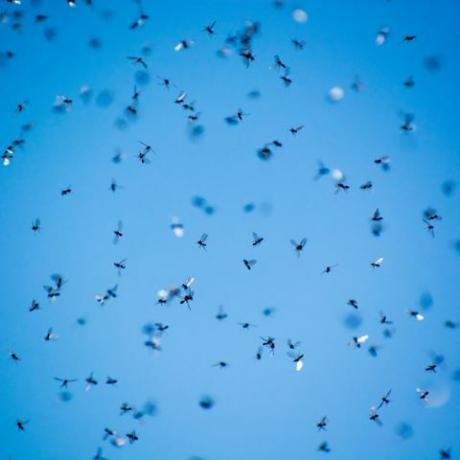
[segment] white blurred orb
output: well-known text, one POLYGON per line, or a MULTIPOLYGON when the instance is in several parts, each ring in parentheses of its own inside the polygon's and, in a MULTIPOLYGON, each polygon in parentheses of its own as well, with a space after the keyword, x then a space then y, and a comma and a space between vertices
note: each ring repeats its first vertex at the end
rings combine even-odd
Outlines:
POLYGON ((162 289, 157 292, 158 297, 162 299, 166 299, 167 298, 169 294, 168 290, 162 289))
POLYGON ((175 227, 173 231, 174 231, 174 235, 179 238, 183 237, 184 233, 184 229, 181 227, 175 227))
POLYGON ((331 101, 337 102, 343 99, 344 95, 344 89, 338 86, 334 86, 329 90, 328 95, 331 101))
POLYGON ((341 170, 337 169, 333 169, 331 172, 331 174, 334 180, 338 181, 342 180, 344 176, 341 170))
POLYGON ((436 383, 429 385, 429 389, 430 393, 426 401, 426 407, 434 409, 442 407, 449 402, 451 395, 451 389, 449 385, 444 382, 436 383))
POLYGON ((375 40, 376 45, 379 46, 383 45, 386 41, 389 35, 390 31, 388 27, 384 27, 380 29, 377 34, 375 40))
POLYGON ((175 217, 172 219, 171 228, 175 236, 179 238, 183 237, 184 233, 184 227, 183 225, 177 217, 175 217))
POLYGON ((306 23, 308 20, 308 14, 302 9, 296 9, 292 11, 292 16, 295 21, 299 23, 306 23))
POLYGON ((387 37, 383 34, 379 33, 378 35, 377 33, 376 39, 375 41, 378 46, 380 46, 385 42, 386 38, 387 37))

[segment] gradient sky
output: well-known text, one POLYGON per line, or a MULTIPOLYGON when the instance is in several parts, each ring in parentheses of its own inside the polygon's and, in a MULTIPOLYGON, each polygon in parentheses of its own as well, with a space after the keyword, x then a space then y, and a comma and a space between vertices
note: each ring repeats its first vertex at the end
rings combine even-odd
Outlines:
POLYGON ((452 448, 453 459, 460 455, 460 381, 455 372, 460 368, 459 330, 446 329, 445 320, 459 321, 459 255, 452 246, 460 236, 459 190, 446 196, 441 184, 460 181, 458 116, 460 70, 457 2, 420 0, 288 1, 278 10, 270 0, 143 1, 149 20, 140 30, 128 30, 140 11, 135 2, 95 0, 92 8, 77 0, 77 8, 69 8, 64 1, 23 1, 23 5, 0 4, 10 20, 0 25, 0 53, 11 49, 16 57, 0 65, 0 137, 3 150, 17 137, 23 123, 34 123, 9 166, 0 169, 0 325, 0 459, 89 460, 100 446, 108 459, 215 460, 298 460, 310 458, 437 459, 440 449, 452 448), (247 20, 260 22, 260 32, 253 40, 254 62, 247 69, 236 54, 225 60, 215 56, 227 36, 242 29, 247 20), (158 290, 181 284, 189 275, 196 278, 191 312, 176 301, 166 306, 156 305, 158 290), (185 111, 172 102, 183 89, 196 104, 205 133, 192 141, 185 111), (157 355, 144 346, 143 324, 157 320, 170 325, 157 355), (332 177, 314 181, 318 160, 343 171, 351 190, 336 195, 332 177), (118 449, 101 440, 105 426, 124 434, 135 428, 139 442, 118 449), (157 404, 157 415, 139 421, 118 412, 123 401, 140 408, 148 400, 157 404), (122 129, 115 125, 129 102, 135 83, 140 91, 139 116, 122 129), (300 340, 305 357, 305 369, 297 373, 287 355, 286 339, 300 340), (56 271, 67 281, 57 302, 49 303, 43 286, 56 271), (150 43, 147 82, 126 56, 140 55, 143 44, 150 43), (381 410, 381 428, 369 420, 370 409, 390 387, 393 401, 381 410), (378 357, 347 345, 353 336, 369 333, 369 344, 380 346, 378 357), (272 65, 276 53, 290 66, 293 83, 286 89, 272 65), (76 378, 70 402, 61 401, 55 376, 76 378), (426 207, 434 207, 444 219, 435 223, 435 239, 427 231, 421 217, 426 207), (284 144, 267 163, 257 158, 257 149, 276 138, 284 144), (275 356, 255 360, 261 338, 276 337, 275 356), (377 207, 384 217, 385 232, 378 238, 370 233, 370 218, 377 207), (51 111, 56 95, 65 95, 75 101, 69 113, 57 114, 51 111), (392 339, 383 338, 378 311, 383 311, 396 323, 392 339), (94 296, 117 283, 119 296, 101 307, 94 296), (153 146, 150 165, 141 165, 136 158, 141 140, 153 146), (352 330, 345 319, 354 312, 346 303, 351 297, 359 300, 358 326, 352 330), (416 131, 408 134, 401 131, 402 111, 415 114, 416 131), (249 114, 239 126, 228 126, 224 119, 241 108, 249 114), (216 210, 211 216, 191 204, 194 196, 204 197, 216 210), (424 371, 436 352, 446 358, 434 376, 424 371), (329 88, 342 86, 346 96, 335 105, 326 99, 329 88), (175 238, 169 224, 177 216, 186 228, 184 238, 175 238), (391 30, 386 44, 376 47, 375 36, 384 25, 391 30), (386 154, 391 157, 391 171, 383 172, 373 161, 386 154), (204 412, 197 403, 204 394, 215 398, 215 407, 204 412), (181 39, 194 39, 193 48, 176 54, 173 47, 181 39), (299 259, 288 240, 309 238, 299 259), (292 19, 293 8, 304 8, 309 20, 302 25, 292 19), (78 95, 82 84, 93 89, 93 99, 85 104, 78 95), (100 384, 86 393, 83 381, 92 371, 100 384), (112 233, 121 218, 125 235, 115 247, 112 233), (127 270, 118 278, 112 262, 127 257, 127 270), (407 314, 409 309, 424 309, 425 321, 417 322, 407 314), (22 30, 12 30, 14 11, 23 12, 22 30), (325 414, 330 421, 327 432, 318 432, 315 424, 325 414), (416 386, 431 390, 427 405, 417 397, 416 386), (203 231, 209 234, 207 251, 195 245, 203 231), (176 86, 168 90, 159 85, 158 75, 170 78, 176 86), (55 343, 42 340, 50 326, 60 337, 55 343), (397 434, 403 422, 413 428, 408 440, 397 434), (108 188, 113 177, 125 188, 112 195, 108 188), (349 88, 358 74, 365 88, 358 93, 349 88), (266 238, 260 247, 251 247, 253 231, 266 238), (208 38, 202 28, 216 20, 215 35, 208 38), (243 257, 259 261, 249 273, 242 264, 243 257), (229 315, 225 322, 214 319, 220 304, 229 315), (293 49, 292 37, 307 41, 303 51, 293 49), (41 218, 42 230, 35 235, 30 228, 35 218, 41 218), (439 70, 427 69, 426 58, 437 58, 439 70), (126 157, 120 165, 111 161, 118 148, 126 157), (17 430, 16 419, 30 420, 24 433, 17 430), (120 381, 112 388, 102 383, 109 374, 120 381), (45 40, 44 29, 56 28, 55 40, 45 40), (384 256, 383 267, 373 270, 369 262, 384 256), (231 365, 223 371, 211 366, 222 359, 231 365), (316 450, 323 440, 329 442, 330 454, 316 450), (300 124, 305 128, 294 138, 288 129, 300 124), (27 311, 33 298, 40 302, 40 311, 27 311), (49 16, 44 24, 34 24, 36 13, 49 16), (402 84, 411 75, 417 85, 410 90, 402 84), (237 322, 252 322, 256 327, 243 331, 237 322), (326 265, 339 264, 331 274, 321 274, 326 265), (14 111, 23 100, 30 101, 23 113, 14 111), (88 46, 92 37, 101 41, 99 50, 88 46), (18 364, 8 357, 12 350, 23 358, 18 364), (272 317, 261 314, 266 306, 276 309, 272 317), (59 195, 67 185, 74 190, 69 197, 59 195), (411 44, 402 41, 409 33, 418 36, 411 44), (433 305, 422 307, 421 299, 431 296, 433 305), (247 202, 256 205, 252 213, 242 211, 247 202), (371 179, 374 191, 358 188, 371 179), (256 100, 247 96, 254 89, 261 92, 256 100))

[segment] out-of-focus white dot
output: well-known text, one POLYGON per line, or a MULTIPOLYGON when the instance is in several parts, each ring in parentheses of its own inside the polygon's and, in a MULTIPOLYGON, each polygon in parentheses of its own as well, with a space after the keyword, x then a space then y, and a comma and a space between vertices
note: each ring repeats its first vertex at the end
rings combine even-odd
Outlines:
POLYGON ((184 233, 184 229, 181 227, 174 227, 174 229, 173 231, 175 236, 179 238, 183 237, 184 233))
POLYGON ((337 169, 333 169, 331 172, 331 174, 334 180, 339 181, 344 177, 344 176, 341 170, 337 169))
POLYGON ((375 40, 376 45, 379 46, 383 45, 387 39, 390 31, 388 27, 383 27, 385 28, 380 29, 377 34, 375 40))
POLYGON ((344 89, 338 86, 334 86, 329 90, 328 95, 331 101, 337 102, 343 99, 344 95, 344 89))
POLYGON ((112 439, 112 444, 116 447, 122 447, 126 444, 126 440, 124 437, 120 436, 117 436, 112 439))
POLYGON ((179 219, 176 217, 175 216, 172 220, 171 227, 175 236, 179 238, 183 237, 184 233, 184 227, 182 223, 180 223, 179 219))
POLYGON ((292 11, 292 16, 295 21, 299 23, 306 23, 308 19, 308 14, 302 9, 296 9, 292 11))
POLYGON ((4 158, 3 160, 3 164, 4 166, 8 166, 10 164, 10 160, 8 158, 4 158))
POLYGON ((159 290, 157 294, 159 298, 164 299, 166 299, 167 298, 169 293, 168 292, 168 291, 164 289, 160 289, 162 290, 159 290))

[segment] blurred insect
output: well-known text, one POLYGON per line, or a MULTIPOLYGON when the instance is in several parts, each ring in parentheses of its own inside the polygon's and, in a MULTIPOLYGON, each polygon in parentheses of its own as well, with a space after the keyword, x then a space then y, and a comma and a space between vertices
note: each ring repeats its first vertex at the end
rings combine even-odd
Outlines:
POLYGON ((369 354, 373 357, 377 357, 378 356, 378 352, 380 348, 381 347, 374 345, 370 345, 368 349, 369 354))
POLYGON ((54 381, 55 380, 61 383, 60 388, 68 388, 68 385, 71 383, 77 382, 79 380, 75 379, 71 379, 65 378, 54 377, 54 381))
POLYGON ((121 276, 122 272, 122 271, 126 269, 126 265, 127 259, 126 257, 118 262, 114 262, 113 264, 115 268, 117 268, 118 275, 121 276))
POLYGON ((320 420, 320 421, 316 423, 316 425, 319 431, 325 431, 328 424, 328 420, 326 416, 323 416, 320 420))
POLYGON ((227 312, 226 314, 222 306, 219 306, 218 311, 218 312, 215 316, 215 318, 219 321, 221 321, 227 318, 228 316, 227 312))
POLYGON ((145 149, 143 150, 138 152, 137 157, 137 158, 141 164, 145 164, 146 165, 151 164, 151 161, 147 156, 150 151, 150 149, 145 149))
POLYGON ((347 192, 350 188, 350 186, 344 182, 342 181, 340 181, 336 183, 335 188, 336 186, 335 194, 340 193, 338 192, 343 191, 347 192))
POLYGON ((418 393, 419 397, 421 400, 425 400, 427 399, 429 395, 429 391, 425 389, 419 388, 417 386, 416 391, 418 393))
POLYGON ((333 268, 339 265, 337 264, 333 264, 335 265, 327 266, 326 267, 322 272, 323 274, 327 273, 331 273, 333 268))
POLYGON ((106 301, 107 301, 112 298, 116 298, 117 297, 117 293, 118 285, 116 285, 112 288, 107 289, 106 293, 101 295, 102 294, 97 294, 95 297, 97 302, 101 305, 104 305, 106 301))
POLYGON ((112 179, 111 183, 108 189, 114 193, 119 189, 123 189, 124 187, 118 184, 115 179, 112 179))
POLYGON ((403 84, 406 88, 413 88, 415 86, 415 82, 412 76, 409 76, 408 79, 405 80, 403 84))
POLYGON ((61 289, 63 285, 65 282, 60 274, 55 274, 51 275, 51 277, 52 282, 53 280, 54 286, 45 285, 44 288, 47 293, 47 296, 49 300, 53 301, 58 297, 61 295, 61 289))
POLYGON ((243 58, 243 63, 247 66, 245 67, 249 67, 250 63, 255 61, 255 57, 251 50, 250 49, 246 49, 242 51, 238 54, 243 58))
POLYGON ((452 459, 451 449, 450 448, 448 449, 442 449, 439 451, 440 459, 447 460, 445 459, 449 460, 452 459))
POLYGON ((200 407, 206 410, 207 410, 211 409, 214 405, 215 403, 213 399, 209 396, 205 396, 201 398, 199 402, 200 407))
POLYGON ((274 354, 275 346, 275 339, 272 337, 265 338, 261 337, 262 341, 262 346, 265 347, 269 349, 272 355, 274 354))
POLYGON ((91 372, 89 376, 85 379, 86 384, 85 387, 85 391, 89 391, 92 387, 97 385, 98 383, 98 382, 94 377, 93 372, 91 372))
POLYGON ((30 423, 30 420, 24 420, 18 419, 16 422, 16 424, 17 428, 21 431, 25 431, 25 426, 30 423))
POLYGON ((314 180, 317 180, 321 178, 330 174, 330 168, 329 168, 320 160, 319 159, 318 164, 317 171, 315 177, 314 175, 314 180))
POLYGON ((286 87, 290 86, 293 82, 293 81, 289 76, 289 72, 290 71, 286 70, 285 74, 280 77, 280 78, 286 87))
POLYGON ((301 371, 303 367, 304 363, 303 362, 304 354, 300 352, 296 352, 290 351, 286 353, 293 361, 295 363, 296 371, 301 371))
POLYGON ((116 230, 113 231, 114 235, 113 242, 113 244, 117 244, 119 241, 123 236, 123 222, 120 220, 119 219, 116 230))
POLYGON ((190 289, 190 286, 194 283, 195 279, 194 277, 190 277, 181 285, 182 289, 186 290, 190 289))
POLYGON ((32 224, 31 228, 34 233, 39 232, 41 228, 41 224, 40 219, 37 218, 32 224))
POLYGON ((435 237, 434 228, 435 228, 433 224, 427 220, 425 219, 423 219, 424 224, 425 223, 427 231, 431 234, 432 237, 435 237))
POLYGON ((99 447, 96 452, 96 453, 93 458, 93 460, 107 460, 109 459, 103 456, 103 452, 101 448, 99 447))
POLYGON ((46 335, 45 334, 44 340, 47 341, 57 340, 58 339, 58 335, 53 332, 53 328, 49 328, 46 335))
POLYGON ((404 120, 403 124, 400 127, 401 130, 407 133, 412 132, 416 130, 416 126, 414 123, 414 115, 410 113, 404 113, 406 114, 402 114, 404 120))
POLYGON ((194 294, 192 291, 188 291, 183 297, 180 301, 180 304, 184 304, 185 303, 189 309, 190 310, 191 310, 190 303, 193 299, 194 294))
POLYGON ((71 108, 73 103, 72 99, 69 98, 65 96, 60 95, 56 96, 55 101, 53 107, 53 111, 56 113, 64 113, 70 111, 71 108))
POLYGON ((357 300, 353 299, 349 299, 347 302, 347 305, 349 305, 353 307, 355 309, 359 309, 357 300))
POLYGON ((284 69, 286 70, 287 68, 286 64, 283 62, 279 56, 280 55, 275 55, 274 58, 274 64, 270 67, 277 70, 284 69))
POLYGON ((303 238, 299 243, 297 242, 293 239, 290 240, 291 245, 294 246, 297 256, 300 256, 301 252, 303 251, 304 247, 308 240, 306 239, 308 238, 303 238))
POLYGON ((296 135, 303 129, 304 125, 302 125, 295 127, 291 127, 289 130, 290 133, 295 136, 296 135))
POLYGON ((243 262, 245 266, 248 270, 251 270, 252 268, 257 262, 255 259, 247 260, 248 259, 243 259, 243 262))
POLYGON ((145 346, 152 349, 154 352, 158 352, 161 351, 161 342, 159 337, 155 336, 151 337, 147 340, 144 343, 145 346))
POLYGON ((41 309, 40 308, 40 304, 34 299, 33 299, 29 308, 29 312, 30 312, 41 309))
POLYGON ((380 268, 383 263, 384 259, 385 258, 381 257, 377 259, 373 261, 372 261, 370 265, 374 268, 380 268))
POLYGON ((447 320, 444 322, 444 326, 449 329, 455 329, 459 327, 460 325, 460 324, 455 322, 451 320, 447 320))
POLYGON ((126 436, 131 444, 132 444, 138 440, 139 438, 134 429, 133 431, 126 434, 126 436))
POLYGON ((208 235, 205 233, 203 233, 200 238, 197 242, 197 245, 202 248, 205 249, 206 249, 207 245, 206 240, 207 242, 208 235))
POLYGON ((351 85, 351 89, 356 92, 359 92, 363 90, 365 86, 364 84, 359 77, 360 76, 356 76, 354 80, 351 85))
POLYGON ((181 91, 178 97, 175 99, 174 103, 179 105, 183 105, 184 102, 187 94, 185 91, 181 91))
POLYGON ((393 321, 390 321, 387 317, 383 312, 380 312, 379 315, 380 315, 379 319, 379 323, 381 324, 392 325, 393 323, 393 321))
POLYGON ((361 348, 364 343, 366 343, 369 338, 370 337, 366 334, 367 335, 358 336, 354 336, 349 344, 350 345, 352 345, 357 348, 361 348))
POLYGON ((430 372, 436 373, 437 365, 436 363, 432 363, 434 364, 430 364, 425 367, 425 371, 430 372))
POLYGON ((328 442, 325 441, 320 444, 318 448, 318 451, 328 453, 332 452, 329 446, 328 442))
POLYGON ((218 368, 223 369, 227 367, 228 367, 228 363, 223 361, 220 361, 212 365, 214 367, 220 367, 218 368))
POLYGON ((408 312, 410 316, 414 318, 418 321, 423 321, 425 318, 423 314, 415 310, 411 309, 408 312))
POLYGON ((301 342, 299 341, 294 342, 290 339, 288 339, 287 342, 288 348, 291 350, 295 350, 300 346, 301 342))
POLYGON ((297 39, 291 39, 291 42, 296 50, 303 50, 306 43, 305 41, 297 39))
POLYGON ((381 426, 382 424, 381 419, 380 421, 379 415, 375 407, 371 407, 370 416, 369 414, 369 419, 377 424, 377 425, 381 426))
POLYGON ((203 31, 208 33, 209 37, 210 36, 215 34, 214 28, 216 24, 216 21, 213 22, 205 27, 203 30, 203 31))
MULTIPOLYGON (((157 76, 157 77, 160 81, 160 83, 159 84, 169 90, 169 89, 171 86, 175 86, 169 78, 168 78, 157 76)), ((185 92, 184 95, 185 97, 185 92)))
POLYGON ((390 403, 390 399, 389 398, 391 394, 392 390, 391 389, 386 392, 386 393, 382 398, 381 396, 381 400, 377 408, 378 409, 379 409, 385 405, 387 405, 390 403))
POLYGON ((145 69, 149 68, 148 67, 146 63, 142 57, 134 56, 128 56, 128 59, 135 65, 140 65, 145 69))
POLYGON ((378 157, 375 161, 374 159, 374 163, 381 166, 384 171, 386 171, 390 170, 390 157, 388 156, 384 156, 379 158, 378 157))
POLYGON ((132 30, 133 30, 137 29, 141 27, 146 23, 149 18, 149 17, 147 14, 143 13, 141 13, 139 17, 132 23, 131 24, 129 28, 132 30))
POLYGON ((178 52, 189 49, 193 44, 194 46, 194 41, 190 40, 182 40, 174 46, 174 49, 177 53, 178 52))
POLYGON ((372 216, 371 220, 375 222, 380 222, 384 219, 383 218, 380 213, 379 209, 377 208, 374 212, 373 216, 372 216))
POLYGON ((264 240, 264 238, 258 235, 258 234, 254 232, 252 233, 253 239, 252 246, 257 246, 261 244, 264 240))
POLYGON ((249 115, 249 114, 244 112, 242 109, 238 109, 236 113, 232 115, 226 117, 225 120, 229 125, 236 125, 240 122, 243 121, 244 117, 249 115))
POLYGON ((255 327, 255 325, 247 322, 239 322, 238 325, 239 325, 244 329, 249 329, 251 327, 255 327))
POLYGON ((10 359, 16 362, 21 361, 21 357, 15 352, 9 352, 9 355, 10 359))
POLYGON ((21 113, 24 112, 29 103, 29 101, 27 100, 22 102, 17 105, 16 110, 17 113, 21 113))
POLYGON ((257 352, 255 358, 256 356, 256 360, 261 360, 263 356, 263 348, 262 346, 258 348, 257 352))

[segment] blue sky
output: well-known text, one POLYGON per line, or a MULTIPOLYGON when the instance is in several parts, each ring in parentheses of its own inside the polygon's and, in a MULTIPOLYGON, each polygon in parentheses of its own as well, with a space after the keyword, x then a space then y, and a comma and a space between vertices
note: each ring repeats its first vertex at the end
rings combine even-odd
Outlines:
POLYGON ((460 236, 459 191, 447 197, 441 184, 460 181, 459 137, 456 123, 459 98, 458 7, 453 1, 438 5, 428 1, 289 1, 279 10, 268 0, 143 2, 149 20, 140 30, 128 30, 140 12, 134 2, 95 2, 90 9, 81 0, 73 10, 63 1, 24 2, 18 6, 1 4, 11 20, 0 25, 0 51, 13 50, 16 56, 0 67, 2 121, 0 129, 3 150, 17 137, 23 123, 34 123, 23 148, 18 148, 10 165, 0 170, 0 275, 2 291, 0 350, 0 457, 22 460, 90 459, 101 446, 107 459, 290 459, 318 458, 435 459, 440 449, 452 448, 453 457, 460 451, 459 384, 453 377, 460 366, 459 331, 445 328, 445 320, 460 321, 458 298, 458 256, 452 246, 460 236), (260 22, 260 33, 252 41, 256 61, 246 68, 237 54, 223 60, 215 55, 229 34, 242 30, 246 21, 260 22), (139 55, 146 42, 153 48, 147 57, 149 84, 136 83, 140 92, 139 115, 120 130, 115 124, 129 102, 139 69, 126 58, 139 55), (178 285, 191 276, 196 277, 191 311, 176 301, 166 306, 156 305, 158 290, 178 285), (196 105, 205 134, 191 140, 186 112, 173 101, 183 89, 196 105), (157 354, 144 346, 143 324, 159 321, 169 325, 157 354), (343 172, 351 190, 336 194, 332 177, 314 181, 318 160, 343 172), (123 434, 136 429, 140 441, 117 449, 102 439, 104 426, 123 434), (118 413, 123 401, 140 408, 149 400, 157 405, 157 414, 140 421, 118 413), (48 302, 43 288, 52 273, 62 273, 66 281, 57 302, 48 302), (287 355, 286 339, 301 340, 300 350, 305 354, 303 371, 297 373, 287 355), (380 411, 381 428, 368 419, 370 410, 391 387, 392 403, 380 411), (272 65, 276 53, 290 66, 291 87, 285 88, 272 65), (434 207, 444 219, 435 223, 435 239, 427 231, 421 217, 425 208, 434 207), (56 376, 80 379, 69 388, 73 396, 67 403, 59 399, 56 376), (266 163, 257 157, 257 149, 276 138, 284 143, 266 163), (263 336, 276 338, 275 355, 254 359, 263 336), (434 301, 419 323, 408 315, 408 309, 421 309, 420 298, 429 293, 434 301), (377 207, 384 217, 384 231, 378 239, 370 233, 370 218, 377 207), (72 109, 63 115, 52 112, 57 94, 73 99, 72 109), (394 321, 395 335, 387 340, 378 321, 382 310, 394 321), (118 297, 100 307, 94 297, 118 283, 118 297), (142 165, 136 158, 141 141, 153 146, 150 165, 142 165), (401 131, 402 111, 415 114, 416 131, 408 134, 401 131), (203 196, 216 210, 211 216, 191 204, 194 197, 203 196), (446 357, 435 375, 424 372, 435 352, 446 357), (249 114, 238 126, 228 126, 224 119, 241 108, 249 114), (333 85, 343 87, 346 96, 338 103, 329 102, 326 94, 333 85), (369 342, 360 350, 347 345, 353 336, 369 334, 369 342), (176 238, 169 227, 176 216, 186 229, 183 238, 176 238), (301 257, 297 257, 289 240, 309 238, 301 257), (377 31, 387 25, 391 33, 382 47, 374 44, 377 31), (309 20, 301 25, 291 18, 294 7, 306 10, 309 20), (204 412, 197 403, 204 394, 214 397, 215 407, 204 412), (391 156, 391 171, 383 172, 373 160, 385 155, 391 156), (93 99, 85 104, 78 95, 82 84, 93 88, 93 99), (176 53, 173 47, 183 38, 196 41, 191 49, 176 53), (119 220, 124 222, 124 236, 116 246, 111 238, 119 220), (13 11, 23 11, 22 30, 11 30, 13 11), (86 393, 83 381, 92 371, 100 384, 86 393), (396 434, 401 423, 409 424, 414 432, 408 440, 396 434), (112 263, 127 257, 127 269, 119 278, 112 263), (431 390, 428 405, 417 397, 416 386, 431 390), (438 58, 441 68, 431 72, 424 64, 429 56, 438 58), (353 330, 345 325, 349 314, 357 314, 361 323, 353 330), (207 251, 200 250, 196 242, 204 231, 209 235, 207 251), (42 34, 47 26, 56 28, 56 39, 49 43, 42 34), (168 90, 159 85, 158 75, 170 78, 176 86, 168 90), (330 421, 326 432, 318 432, 316 424, 323 415, 330 421), (42 340, 51 326, 60 337, 56 342, 42 340), (260 247, 251 247, 253 231, 265 237, 260 247), (214 319, 220 304, 229 315, 222 323, 214 319), (365 85, 361 92, 349 88, 357 75, 365 85), (293 49, 291 38, 306 40, 303 51, 293 49), (242 258, 258 260, 251 272, 244 269, 242 258), (108 189, 113 177, 124 188, 113 194, 108 189), (215 35, 209 38, 202 29, 215 20, 215 35), (30 420, 24 433, 17 430, 16 419, 30 420), (99 94, 112 95, 107 106, 96 103, 99 94), (111 161, 118 149, 126 156, 120 165, 111 161), (103 383, 108 374, 119 379, 114 388, 103 383), (360 301, 357 313, 345 302, 352 297, 360 301), (372 269, 369 262, 384 256, 382 268, 372 269), (378 357, 370 356, 367 345, 380 345, 378 357), (332 448, 329 454, 316 450, 323 440, 332 448), (49 15, 44 25, 33 22, 38 13, 49 15), (94 36, 102 42, 97 51, 87 45, 94 36), (38 217, 42 230, 34 235, 30 226, 38 217), (33 298, 40 302, 40 311, 27 311, 33 298), (402 84, 411 75, 417 85, 410 90, 402 84), (29 101, 23 114, 14 110, 23 100, 29 101), (220 360, 230 363, 225 370, 211 366, 220 360), (9 359, 11 350, 22 356, 18 364, 9 359), (256 326, 244 331, 237 323, 248 321, 256 326), (60 191, 70 185, 74 193, 62 198, 60 191), (338 264, 331 274, 321 274, 325 266, 338 264), (288 128, 305 125, 295 138, 288 128), (271 317, 261 314, 265 307, 276 309, 271 317), (255 203, 252 213, 242 211, 246 203, 255 203), (402 42, 405 35, 417 35, 413 43, 402 42), (370 179, 373 191, 358 188, 370 179), (261 93, 257 100, 247 97, 255 89, 261 93), (109 20, 102 20, 104 10, 113 11, 109 20))

